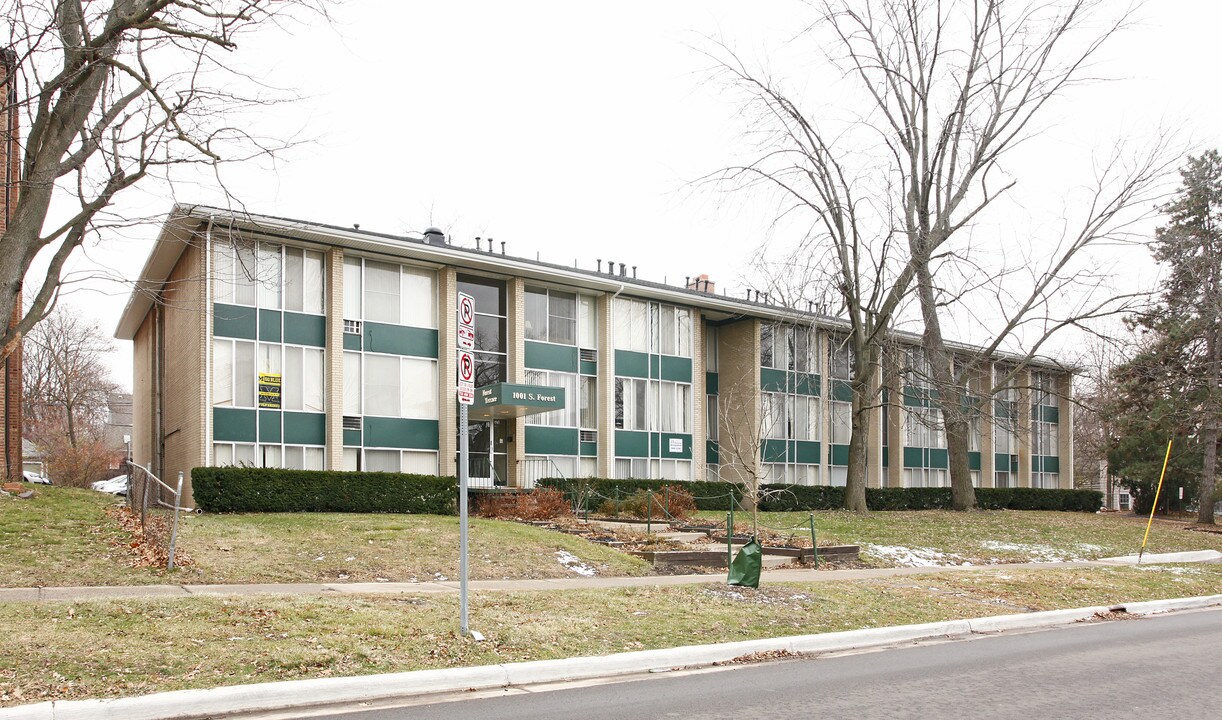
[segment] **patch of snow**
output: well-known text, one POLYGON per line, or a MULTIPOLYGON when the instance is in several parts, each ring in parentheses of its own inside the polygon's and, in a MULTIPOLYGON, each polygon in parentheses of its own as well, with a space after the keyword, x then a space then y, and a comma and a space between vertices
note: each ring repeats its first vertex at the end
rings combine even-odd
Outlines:
POLYGON ((577 557, 571 553, 563 550, 558 550, 555 554, 559 563, 568 569, 584 577, 593 577, 596 573, 594 568, 584 563, 577 557))
POLYGON ((901 567, 933 567, 963 563, 963 558, 954 554, 944 553, 931 548, 911 548, 900 546, 866 545, 864 549, 866 553, 892 562, 901 567))
MULTIPOLYGON (((1078 561, 1084 558, 1069 554, 1047 545, 1014 543, 986 540, 979 543, 982 548, 995 551, 1005 551, 1023 554, 1027 556, 1027 561, 1034 563, 1050 563, 1078 561)), ((1080 544, 1076 546, 1079 551, 1088 553, 1103 550, 1099 546, 1080 544)), ((992 562, 998 562, 994 558, 992 562)))
POLYGON ((1144 571, 1154 571, 1165 572, 1177 575, 1200 575, 1202 570, 1195 568, 1177 566, 1155 565, 1136 565, 1138 569, 1144 571))

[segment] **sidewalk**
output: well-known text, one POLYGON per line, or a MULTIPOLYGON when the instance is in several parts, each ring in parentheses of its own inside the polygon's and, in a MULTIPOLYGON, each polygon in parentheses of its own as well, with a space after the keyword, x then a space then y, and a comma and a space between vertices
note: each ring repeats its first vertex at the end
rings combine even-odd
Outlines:
MULTIPOLYGON (((458 581, 438 582, 237 584, 223 585, 175 585, 0 588, 0 602, 44 602, 126 598, 216 596, 291 595, 401 595, 458 594, 458 581)), ((763 570, 760 582, 824 582, 949 572, 965 572, 995 570, 1067 568, 1112 565, 1103 561, 919 567, 834 570, 816 570, 808 568, 763 570)), ((711 574, 504 580, 470 580, 469 589, 473 592, 500 592, 680 585, 724 582, 724 572, 711 574)))
MULTIPOLYGON (((0 602, 45 602, 127 598, 215 596, 296 595, 409 595, 458 594, 458 581, 433 582, 228 584, 0 588, 0 602)), ((760 582, 825 582, 940 573, 1094 567, 1111 567, 1136 564, 1136 555, 1088 561, 825 570, 809 568, 763 569, 760 582)), ((682 585, 723 582, 724 572, 706 574, 612 577, 499 580, 477 580, 469 582, 470 592, 501 592, 682 585)), ((1217 550, 1144 555, 1143 564, 1174 562, 1221 562, 1222 556, 1217 550)))

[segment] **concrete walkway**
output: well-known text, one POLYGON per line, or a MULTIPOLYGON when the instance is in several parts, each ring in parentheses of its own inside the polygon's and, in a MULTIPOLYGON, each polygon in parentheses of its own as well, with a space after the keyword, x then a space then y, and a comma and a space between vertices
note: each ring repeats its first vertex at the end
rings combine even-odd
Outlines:
MULTIPOLYGON (((287 595, 409 595, 458 594, 458 581, 434 582, 234 584, 212 585, 201 584, 62 587, 0 588, 0 602, 52 602, 106 599, 165 597, 287 595)), ((808 568, 763 569, 761 582, 823 582, 917 575, 938 573, 1101 567, 1135 564, 1136 555, 1091 561, 823 570, 808 568)), ((724 572, 704 574, 621 577, 580 577, 545 579, 475 580, 468 583, 471 592, 501 592, 685 585, 724 582, 724 572)), ((1222 557, 1216 550, 1144 555, 1143 564, 1174 562, 1219 562, 1222 557)))
MULTIPOLYGON (((407 595, 458 594, 458 581, 440 582, 235 584, 221 585, 170 585, 0 588, 0 602, 43 602, 162 597, 285 595, 407 595)), ((914 575, 948 572, 967 572, 997 570, 1070 568, 1111 565, 1101 561, 1079 562, 885 568, 834 570, 815 570, 808 568, 763 570, 761 582, 820 582, 914 575)), ((711 574, 504 580, 475 580, 468 583, 471 592, 500 592, 682 585, 724 582, 725 573, 711 574)))

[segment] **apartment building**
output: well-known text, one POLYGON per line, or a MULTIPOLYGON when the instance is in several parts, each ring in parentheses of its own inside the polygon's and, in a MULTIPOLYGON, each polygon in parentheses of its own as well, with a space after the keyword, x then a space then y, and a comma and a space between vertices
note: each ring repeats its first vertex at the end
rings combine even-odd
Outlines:
MULTIPOLYGON (((203 465, 243 464, 252 466, 454 474, 456 470, 456 295, 474 296, 476 405, 471 408, 469 468, 472 486, 528 487, 547 475, 714 480, 752 474, 778 483, 843 484, 846 476, 852 397, 843 322, 807 311, 719 294, 705 276, 675 286, 639 280, 625 265, 597 259, 594 269, 572 268, 511 256, 488 240, 475 248, 452 245, 439 230, 418 239, 181 204, 167 218, 115 334, 134 343, 132 459, 166 478, 203 465)), ((1069 373, 1048 364, 1009 365, 1001 358, 985 364, 965 394, 977 398, 972 420, 972 477, 981 486, 1072 487, 1072 411, 1069 373), (988 398, 995 379, 1006 388, 988 398)), ((947 454, 917 338, 900 337, 879 379, 880 391, 869 413, 869 484, 887 486, 948 485, 947 454)))

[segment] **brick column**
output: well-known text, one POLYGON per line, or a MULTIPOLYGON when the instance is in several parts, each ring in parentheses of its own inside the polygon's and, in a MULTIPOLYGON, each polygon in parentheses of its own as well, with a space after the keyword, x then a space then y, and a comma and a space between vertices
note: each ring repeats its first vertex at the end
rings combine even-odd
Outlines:
POLYGON ((705 335, 702 313, 691 308, 692 328, 692 475, 692 480, 704 480, 706 475, 706 445, 707 431, 706 427, 707 415, 705 411, 707 391, 705 369, 705 335))
POLYGON ((754 318, 719 327, 719 390, 723 412, 720 416, 723 479, 740 482, 750 482, 752 475, 758 476, 760 463, 759 453, 762 443, 760 409, 760 366, 759 362, 760 322, 754 318))
POLYGON ((902 378, 897 367, 893 366, 887 369, 888 394, 888 448, 887 487, 904 487, 903 451, 905 441, 902 378))
POLYGON ((1032 430, 1031 395, 1031 371, 1023 368, 1016 376, 1015 381, 1018 391, 1018 422, 1015 430, 1018 459, 1018 477, 1014 479, 1014 485, 1018 487, 1031 487, 1032 479, 1031 472, 1032 468, 1031 453, 1032 449, 1031 436, 1032 430))
MULTIPOLYGON (((522 278, 516 277, 506 281, 507 291, 507 382, 522 383, 525 379, 524 355, 525 351, 525 284, 522 278)), ((512 439, 506 448, 508 471, 507 483, 509 487, 522 487, 525 483, 525 433, 526 423, 524 417, 517 417, 508 422, 512 439)), ((566 402, 576 402, 577 398, 566 398, 566 402)))
POLYGON ((612 477, 615 448, 614 437, 615 430, 614 381, 615 369, 613 339, 613 301, 611 295, 603 294, 596 298, 596 314, 598 318, 598 356, 596 389, 598 446, 597 465, 596 473, 599 477, 608 478, 612 477))
POLYGON ((1058 486, 1063 489, 1072 489, 1074 485, 1074 445, 1073 428, 1074 422, 1073 377, 1071 373, 1066 373, 1058 379, 1058 405, 1059 409, 1057 442, 1059 461, 1059 481, 1058 486))
POLYGON ((868 412, 867 429, 867 487, 879 487, 884 486, 882 440, 882 414, 881 407, 883 372, 880 364, 873 373, 868 391, 874 399, 873 406, 868 412))
POLYGON ((326 262, 326 341, 325 358, 326 374, 325 397, 326 467, 330 470, 343 470, 343 416, 344 408, 343 385, 343 359, 344 355, 343 340, 344 255, 342 249, 335 248, 328 251, 326 262))
POLYGON ((438 345, 439 473, 444 476, 456 476, 457 433, 456 342, 457 318, 457 275, 455 267, 444 267, 438 271, 438 326, 439 330, 438 345))
POLYGON ((991 488, 995 486, 996 471, 995 462, 995 397, 992 392, 993 388, 993 364, 985 361, 975 379, 975 391, 981 398, 980 417, 981 437, 980 441, 981 463, 981 487, 991 488))

